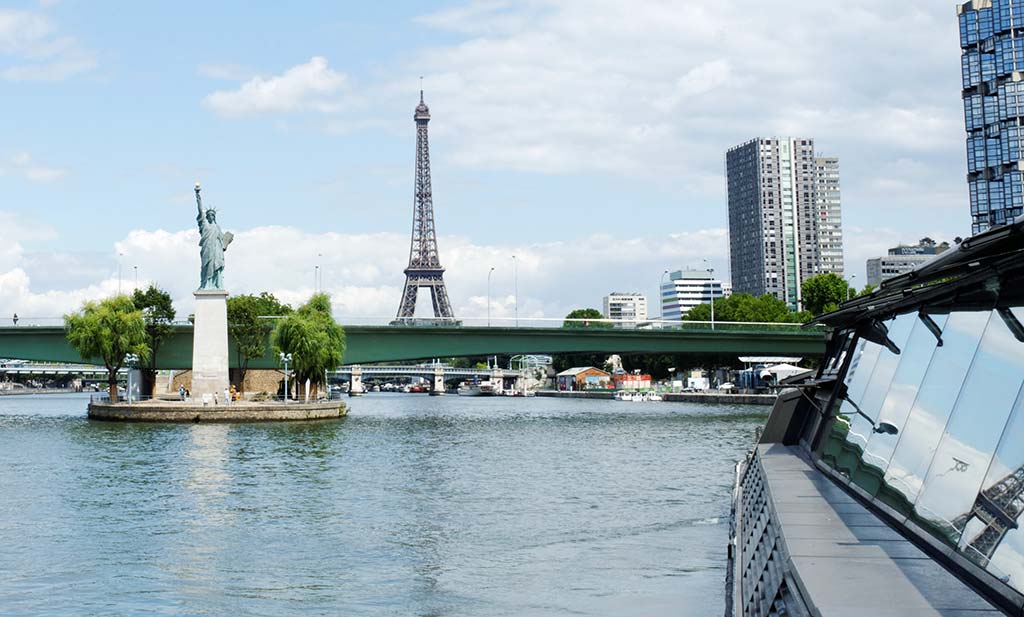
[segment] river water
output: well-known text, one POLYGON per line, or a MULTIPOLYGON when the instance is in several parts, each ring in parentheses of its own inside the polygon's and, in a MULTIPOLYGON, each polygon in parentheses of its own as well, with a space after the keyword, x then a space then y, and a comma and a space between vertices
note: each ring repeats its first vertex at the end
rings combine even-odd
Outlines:
POLYGON ((733 464, 751 445, 766 408, 588 400, 431 397, 423 395, 375 394, 352 400, 350 417, 334 422, 261 425, 139 425, 88 421, 84 415, 87 396, 0 396, 0 615, 362 615, 441 616, 618 615, 707 617, 722 614, 729 498, 733 464))

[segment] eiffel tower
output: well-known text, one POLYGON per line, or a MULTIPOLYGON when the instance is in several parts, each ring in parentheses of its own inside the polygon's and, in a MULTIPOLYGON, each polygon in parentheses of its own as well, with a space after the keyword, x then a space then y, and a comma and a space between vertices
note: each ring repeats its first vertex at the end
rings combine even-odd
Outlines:
POLYGON ((966 546, 972 549, 967 555, 985 567, 1009 530, 1018 528, 1017 520, 1024 508, 1024 467, 1020 467, 980 493, 973 504, 971 511, 956 518, 952 524, 956 529, 965 529, 968 522, 975 518, 979 519, 985 526, 966 546))
POLYGON ((393 325, 410 325, 425 321, 430 322, 457 323, 446 290, 443 278, 444 269, 441 265, 438 253, 434 220, 429 156, 428 125, 430 118, 429 107, 424 103, 422 88, 419 101, 414 114, 417 131, 413 223, 409 264, 405 271, 406 281, 400 305, 393 325), (429 288, 431 295, 434 314, 434 320, 415 320, 414 315, 419 288, 429 288))

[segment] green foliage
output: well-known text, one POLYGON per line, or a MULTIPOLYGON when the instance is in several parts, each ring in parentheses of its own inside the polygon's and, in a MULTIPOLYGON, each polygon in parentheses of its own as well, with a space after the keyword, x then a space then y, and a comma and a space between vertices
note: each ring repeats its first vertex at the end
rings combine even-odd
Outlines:
POLYGON ((856 294, 857 297, 864 296, 871 294, 878 287, 874 285, 866 285, 860 292, 856 294))
POLYGON ((263 291, 259 296, 251 295, 241 295, 228 298, 227 303, 228 327, 229 335, 235 346, 239 362, 239 389, 244 388, 245 376, 251 359, 263 357, 266 352, 266 341, 273 325, 272 320, 259 318, 262 317, 286 315, 292 312, 291 307, 278 301, 273 295, 263 291))
POLYGON ((817 315, 837 309, 839 304, 846 301, 853 291, 845 279, 834 273, 830 272, 816 275, 807 279, 802 283, 801 291, 804 308, 813 314, 817 315))
POLYGON ((131 299, 136 309, 142 311, 144 320, 148 346, 150 351, 148 365, 142 372, 142 383, 139 391, 151 393, 155 382, 157 354, 163 341, 172 334, 172 326, 176 313, 169 293, 151 284, 146 290, 134 289, 131 299))
POLYGON ((147 342, 146 324, 143 311, 137 308, 130 297, 120 295, 97 302, 86 302, 80 312, 64 315, 67 340, 86 362, 100 358, 108 372, 108 382, 112 401, 117 401, 117 372, 124 366, 126 355, 134 353, 143 361, 149 358, 150 352, 147 342))
POLYGON ((291 353, 296 385, 309 379, 315 387, 324 384, 325 371, 335 370, 341 365, 345 346, 345 334, 343 328, 333 318, 329 295, 322 293, 318 293, 311 297, 309 301, 298 309, 279 320, 271 335, 271 341, 275 353, 291 353))
MULTIPOLYGON (((771 293, 756 297, 750 294, 734 294, 725 298, 718 298, 714 300, 714 311, 715 321, 728 322, 800 323, 808 322, 811 316, 807 311, 794 312, 789 309, 785 302, 776 298, 771 293)), ((711 321, 711 306, 707 304, 701 304, 689 310, 682 319, 690 321, 711 321)))
MULTIPOLYGON (((575 309, 565 316, 566 320, 578 319, 591 320, 600 320, 605 318, 599 310, 592 308, 575 309)), ((611 328, 615 325, 609 322, 597 321, 564 321, 562 328, 611 328)))

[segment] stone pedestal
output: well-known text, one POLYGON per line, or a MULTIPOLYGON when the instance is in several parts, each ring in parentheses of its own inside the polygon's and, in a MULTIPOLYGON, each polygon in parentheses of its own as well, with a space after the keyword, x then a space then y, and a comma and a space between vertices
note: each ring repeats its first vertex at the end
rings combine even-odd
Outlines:
POLYGON ((432 388, 429 393, 432 396, 444 395, 445 391, 445 383, 444 378, 445 376, 444 369, 440 367, 436 367, 434 371, 432 388))
POLYGON ((353 366, 351 372, 349 394, 351 396, 362 396, 365 390, 362 381, 362 371, 360 366, 353 366))
POLYGON ((204 394, 216 395, 217 399, 222 399, 224 390, 229 387, 229 358, 226 301, 228 292, 221 290, 197 290, 194 294, 196 300, 194 330, 191 397, 195 400, 201 400, 204 394))

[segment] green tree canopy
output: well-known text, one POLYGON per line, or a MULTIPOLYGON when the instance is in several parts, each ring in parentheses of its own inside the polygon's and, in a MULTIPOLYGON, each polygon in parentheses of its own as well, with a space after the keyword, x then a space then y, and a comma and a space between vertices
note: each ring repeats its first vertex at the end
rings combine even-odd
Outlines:
POLYGON ((272 320, 260 318, 285 315, 292 312, 291 306, 281 303, 275 296, 265 291, 259 295, 241 295, 228 298, 227 303, 228 327, 229 335, 235 346, 239 363, 239 375, 238 384, 240 391, 244 391, 244 382, 250 359, 264 357, 267 347, 267 337, 273 326, 272 320))
MULTIPOLYGON (((599 310, 592 308, 583 308, 571 311, 565 318, 567 320, 603 320, 604 316, 599 310)), ((615 324, 605 321, 563 321, 563 328, 612 328, 615 324)))
MULTIPOLYGON (((769 294, 756 297, 750 294, 734 294, 725 298, 718 298, 714 300, 714 311, 715 321, 730 322, 804 323, 810 319, 811 315, 806 311, 796 312, 790 310, 784 301, 780 300, 769 294)), ((689 321, 711 321, 711 306, 707 304, 702 304, 692 308, 684 315, 683 319, 689 321)))
POLYGON ((816 315, 837 310, 840 304, 846 301, 855 290, 851 288, 845 279, 834 273, 829 272, 816 275, 803 281, 801 288, 802 300, 805 309, 816 315))
POLYGON ((108 372, 108 383, 111 402, 117 402, 117 373, 125 364, 125 357, 129 354, 136 354, 145 362, 150 352, 147 342, 146 324, 143 313, 127 295, 120 295, 97 302, 86 302, 80 312, 64 315, 67 340, 87 363, 100 359, 108 372))
POLYGON ((172 332, 172 324, 176 314, 171 297, 169 293, 151 284, 146 290, 137 289, 133 291, 131 299, 136 309, 142 311, 144 320, 147 339, 146 343, 150 350, 149 359, 146 367, 141 371, 142 381, 140 388, 140 392, 152 394, 155 383, 157 354, 162 343, 172 332))
POLYGON ((325 381, 325 371, 335 370, 341 365, 345 346, 345 334, 343 328, 333 319, 329 295, 323 293, 313 294, 308 302, 279 320, 272 333, 271 340, 275 353, 291 354, 296 386, 308 379, 316 390, 325 381))

